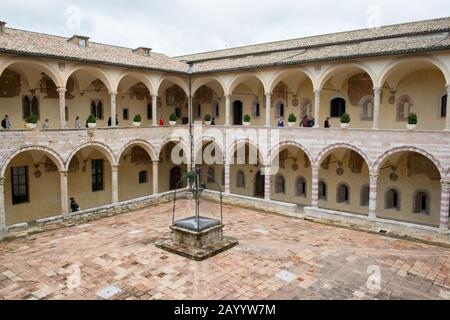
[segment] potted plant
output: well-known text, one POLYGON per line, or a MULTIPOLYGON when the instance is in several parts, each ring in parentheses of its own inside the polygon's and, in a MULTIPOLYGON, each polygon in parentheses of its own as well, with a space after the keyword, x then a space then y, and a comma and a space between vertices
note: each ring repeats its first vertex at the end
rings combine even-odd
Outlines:
POLYGON ((34 113, 24 120, 26 121, 26 127, 29 129, 33 129, 37 126, 38 120, 37 116, 34 113))
POLYGON ((296 123, 297 119, 295 115, 291 113, 288 118, 288 123, 289 127, 294 127, 296 123))
POLYGON ((169 123, 171 126, 175 126, 177 123, 178 118, 176 114, 171 114, 169 118, 169 123))
POLYGON ((97 120, 95 115, 92 114, 88 117, 87 121, 88 127, 91 128, 95 128, 96 126, 96 122, 97 120))
POLYGON ((345 113, 341 116, 340 121, 341 128, 346 129, 348 128, 351 121, 350 115, 347 113, 345 113))
POLYGON ((414 130, 416 127, 418 121, 417 119, 417 115, 414 113, 410 113, 408 117, 407 129, 410 130, 414 130))
POLYGON ((205 114, 204 121, 206 125, 211 125, 212 122, 211 115, 207 114, 206 116, 205 114))
POLYGON ((134 127, 138 127, 142 125, 141 124, 142 119, 140 114, 139 114, 135 115, 135 116, 133 120, 133 125, 134 127))
POLYGON ((250 126, 251 122, 251 116, 249 114, 245 114, 247 115, 244 115, 243 121, 243 125, 246 126, 250 126))

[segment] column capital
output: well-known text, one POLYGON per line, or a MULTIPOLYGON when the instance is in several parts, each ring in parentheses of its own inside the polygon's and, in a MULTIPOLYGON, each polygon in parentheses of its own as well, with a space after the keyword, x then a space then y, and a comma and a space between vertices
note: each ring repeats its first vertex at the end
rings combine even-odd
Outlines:
POLYGON ((444 188, 446 189, 450 189, 450 181, 445 179, 444 179, 442 180, 441 181, 441 185, 444 190, 444 188))
POLYGON ((374 94, 376 95, 380 95, 382 93, 383 89, 382 87, 373 87, 374 94))
POLYGON ((0 186, 3 186, 5 182, 6 178, 4 177, 0 177, 0 186))
POLYGON ((117 165, 112 165, 111 167, 111 171, 114 172, 118 172, 119 170, 119 166, 117 165))
POLYGON ((152 164, 154 165, 158 165, 160 162, 160 160, 152 160, 152 164))
POLYGON ((450 93, 450 84, 447 84, 446 86, 446 90, 449 95, 450 93))
POLYGON ((109 91, 108 94, 112 97, 118 96, 116 95, 119 94, 115 91, 109 91))
POLYGON ((227 99, 231 99, 232 95, 233 94, 227 94, 223 96, 227 99))
POLYGON ((67 91, 68 90, 64 87, 59 87, 58 89, 57 87, 57 92, 61 95, 66 93, 67 91))
POLYGON ((156 100, 159 96, 156 94, 151 94, 151 96, 154 100, 156 97, 156 100))
POLYGON ((272 95, 272 93, 268 92, 266 92, 265 95, 267 97, 271 97, 272 95))
POLYGON ((64 170, 59 171, 60 175, 63 176, 67 177, 68 175, 68 171, 64 170))
POLYGON ((321 95, 321 90, 313 90, 314 96, 316 97, 321 95))

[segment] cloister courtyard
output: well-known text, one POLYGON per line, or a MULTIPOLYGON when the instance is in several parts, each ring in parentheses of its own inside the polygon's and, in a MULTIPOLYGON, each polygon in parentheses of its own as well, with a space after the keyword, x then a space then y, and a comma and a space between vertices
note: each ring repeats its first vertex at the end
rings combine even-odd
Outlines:
MULTIPOLYGON (((171 237, 169 227, 172 217, 172 203, 166 203, 125 214, 73 225, 0 243, 0 299, 138 299, 142 300, 157 299, 365 299, 450 299, 450 248, 372 234, 304 220, 229 206, 224 206, 225 235, 239 239, 239 246, 202 262, 195 262, 163 251, 155 247, 155 241, 171 237)), ((202 207, 209 212, 217 212, 218 204, 206 202, 202 207)), ((189 209, 189 203, 180 202, 178 208, 189 209)))

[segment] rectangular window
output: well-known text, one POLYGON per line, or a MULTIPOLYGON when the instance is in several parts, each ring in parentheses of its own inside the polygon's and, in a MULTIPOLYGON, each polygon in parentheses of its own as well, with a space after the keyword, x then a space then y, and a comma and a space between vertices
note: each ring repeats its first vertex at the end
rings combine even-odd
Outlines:
POLYGON ((68 106, 65 106, 65 121, 68 122, 69 120, 69 110, 68 106))
POLYGON ((148 175, 147 171, 142 171, 140 172, 139 173, 139 184, 144 184, 148 183, 148 175))
POLYGON ((129 110, 128 108, 124 108, 123 111, 123 120, 129 120, 129 110))
POLYGON ((153 118, 153 110, 152 103, 148 103, 147 106, 147 118, 148 120, 152 120, 153 118))
POLYGON ((100 100, 92 100, 90 108, 90 113, 94 115, 97 119, 103 120, 103 102, 100 100))
POLYGON ((92 160, 92 192, 95 192, 104 190, 104 177, 103 173, 104 165, 102 158, 98 160, 92 160))
POLYGON ((28 166, 22 166, 20 167, 12 167, 11 170, 12 192, 12 204, 14 205, 29 202, 28 183, 28 166))

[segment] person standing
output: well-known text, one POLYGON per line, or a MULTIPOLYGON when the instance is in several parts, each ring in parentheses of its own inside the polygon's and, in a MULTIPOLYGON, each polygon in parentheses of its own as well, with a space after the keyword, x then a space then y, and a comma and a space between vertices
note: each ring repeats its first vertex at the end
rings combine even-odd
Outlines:
POLYGON ((302 120, 302 126, 305 127, 309 127, 309 120, 308 115, 305 115, 303 119, 302 120))
POLYGON ((75 122, 75 129, 81 129, 80 118, 81 117, 77 116, 75 122))
POLYGON ((8 130, 11 128, 11 124, 9 118, 9 116, 7 115, 5 115, 4 119, 3 119, 1 124, 3 128, 3 129, 8 130))
POLYGON ((324 128, 330 128, 331 127, 330 123, 330 119, 331 118, 327 117, 324 124, 324 128))
POLYGON ((165 122, 163 118, 160 118, 159 124, 161 125, 159 126, 164 126, 165 124, 165 122))
POLYGON ((283 118, 281 116, 279 120, 278 119, 277 127, 281 128, 285 127, 283 118))
POLYGON ((42 130, 48 130, 50 128, 49 123, 49 119, 45 119, 45 120, 42 126, 42 130))
POLYGON ((211 123, 212 126, 215 126, 216 124, 215 118, 213 116, 211 123))

